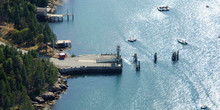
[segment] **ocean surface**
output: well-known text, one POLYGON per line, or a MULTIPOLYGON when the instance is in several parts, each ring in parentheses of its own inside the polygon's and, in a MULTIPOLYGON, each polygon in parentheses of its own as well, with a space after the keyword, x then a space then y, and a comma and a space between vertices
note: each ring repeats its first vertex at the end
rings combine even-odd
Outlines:
POLYGON ((74 55, 89 54, 116 53, 116 45, 121 45, 121 54, 123 58, 123 71, 121 75, 103 76, 86 76, 75 78, 71 78, 67 79, 69 87, 65 93, 61 97, 52 108, 54 110, 199 110, 202 105, 207 105, 212 110, 220 110, 220 38, 217 37, 220 36, 220 0, 65 0, 63 6, 58 8, 56 13, 59 14, 71 13, 75 13, 74 21, 69 21, 65 20, 61 23, 50 23, 50 25, 59 40, 63 40, 67 39, 72 41, 72 49, 67 52, 74 55), (132 56, 136 52, 141 64, 141 68, 140 72, 136 72, 132 56), (174 64, 171 60, 171 56, 173 52, 179 50, 179 61, 174 64), (157 7, 163 5, 168 5, 171 11, 165 12, 158 12, 157 7), (178 38, 186 40, 190 45, 181 45, 176 41, 178 38), (153 56, 156 51, 159 58, 157 64, 153 64, 153 56), (126 41, 131 38, 136 38, 137 42, 131 43, 126 41), (206 5, 210 6, 207 9, 206 5))

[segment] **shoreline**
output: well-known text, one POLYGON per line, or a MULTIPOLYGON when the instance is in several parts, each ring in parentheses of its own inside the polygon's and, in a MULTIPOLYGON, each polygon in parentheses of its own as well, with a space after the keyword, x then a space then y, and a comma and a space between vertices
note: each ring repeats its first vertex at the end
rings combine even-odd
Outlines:
POLYGON ((62 6, 64 2, 64 0, 50 0, 47 7, 50 8, 49 14, 50 13, 54 13, 57 8, 57 6, 62 6))
MULTIPOLYGON (((51 110, 52 107, 61 96, 61 95, 65 93, 66 89, 68 88, 67 81, 64 79, 68 78, 68 76, 64 76, 59 73, 58 72, 58 77, 56 82, 55 82, 53 86, 49 87, 48 86, 48 90, 38 96, 37 95, 33 101, 32 99, 32 105, 35 110, 51 110)), ((64 0, 50 0, 47 7, 51 8, 50 11, 50 13, 54 13, 56 11, 57 7, 57 6, 61 6, 63 4, 64 0)))
POLYGON ((67 81, 65 79, 67 78, 59 74, 58 77, 58 78, 54 85, 48 88, 48 89, 45 93, 41 94, 38 97, 37 95, 33 101, 32 99, 32 105, 35 110, 50 110, 52 107, 61 96, 61 95, 65 93, 66 89, 68 88, 67 81))

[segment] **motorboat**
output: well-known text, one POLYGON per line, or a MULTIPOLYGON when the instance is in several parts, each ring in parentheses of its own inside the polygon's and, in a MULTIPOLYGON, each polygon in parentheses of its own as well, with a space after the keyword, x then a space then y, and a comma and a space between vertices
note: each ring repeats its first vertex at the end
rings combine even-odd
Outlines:
POLYGON ((128 39, 129 42, 135 42, 137 40, 134 38, 132 39, 128 39))
POLYGON ((185 40, 181 39, 177 39, 178 42, 184 45, 187 45, 188 44, 185 40))
POLYGON ((201 109, 205 109, 209 108, 205 105, 201 106, 201 109))
POLYGON ((169 7, 167 6, 159 6, 161 7, 157 7, 158 11, 169 11, 169 7))

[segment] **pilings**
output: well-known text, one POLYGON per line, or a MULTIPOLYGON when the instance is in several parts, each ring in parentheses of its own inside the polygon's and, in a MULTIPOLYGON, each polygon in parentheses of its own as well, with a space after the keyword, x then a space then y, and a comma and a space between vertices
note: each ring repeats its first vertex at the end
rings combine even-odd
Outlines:
POLYGON ((136 71, 140 71, 140 61, 137 61, 136 66, 136 71))
POLYGON ((47 14, 47 17, 46 17, 49 22, 63 22, 65 15, 67 17, 67 21, 69 21, 69 16, 72 16, 72 22, 74 19, 74 15, 72 14, 47 14))
POLYGON ((137 55, 138 54, 134 53, 133 58, 134 62, 137 63, 137 55))
POLYGON ((140 60, 139 62, 137 56, 136 52, 133 56, 133 60, 135 64, 136 68, 136 71, 140 71, 140 60))
POLYGON ((157 63, 157 53, 155 53, 154 56, 154 63, 157 63))
POLYGON ((179 51, 175 51, 177 52, 173 52, 172 57, 171 56, 172 61, 178 61, 179 59, 179 51))

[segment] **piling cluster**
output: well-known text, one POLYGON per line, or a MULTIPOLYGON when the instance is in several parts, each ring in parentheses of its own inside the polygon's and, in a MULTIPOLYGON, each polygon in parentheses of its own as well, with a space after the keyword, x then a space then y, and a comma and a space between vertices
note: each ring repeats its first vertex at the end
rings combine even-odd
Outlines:
POLYGON ((172 58, 172 61, 178 61, 179 59, 179 51, 175 51, 177 52, 173 52, 172 56, 171 60, 172 58))
POLYGON ((136 68, 136 71, 140 71, 140 60, 139 62, 137 56, 136 52, 133 56, 133 60, 135 64, 136 68))

